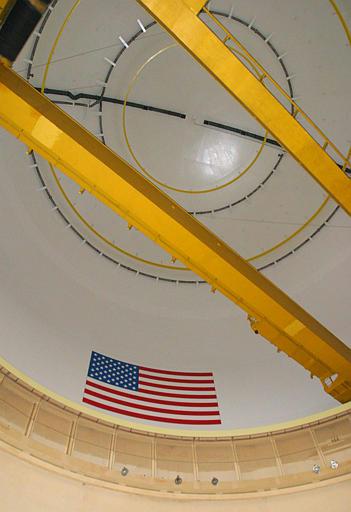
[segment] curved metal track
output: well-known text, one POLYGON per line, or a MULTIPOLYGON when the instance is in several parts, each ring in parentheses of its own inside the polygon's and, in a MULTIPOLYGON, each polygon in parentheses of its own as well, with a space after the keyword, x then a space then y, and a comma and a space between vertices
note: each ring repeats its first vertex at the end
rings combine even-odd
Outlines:
MULTIPOLYGON (((206 281, 196 280, 186 280, 160 277, 154 274, 143 272, 135 268, 125 265, 108 255, 103 253, 93 244, 85 239, 85 237, 74 227, 57 205, 52 195, 48 189, 41 174, 35 155, 33 154, 29 156, 32 158, 33 162, 42 190, 44 190, 49 200, 53 207, 79 239, 101 256, 117 265, 119 267, 139 275, 153 279, 178 284, 204 284, 206 281)), ((229 209, 245 201, 261 189, 273 175, 282 160, 283 155, 279 155, 278 160, 273 169, 259 185, 248 194, 242 198, 230 204, 212 210, 194 211, 189 213, 196 215, 202 215, 211 214, 229 209)), ((322 224, 315 229, 313 233, 300 244, 283 255, 269 263, 257 268, 260 272, 274 265, 292 255, 304 246, 316 236, 328 223, 339 209, 337 205, 332 212, 322 224)), ((33 62, 40 39, 41 35, 58 0, 53 0, 51 5, 37 31, 30 57, 28 64, 26 76, 29 81, 32 77, 33 62)), ((280 55, 273 45, 261 31, 255 27, 251 27, 250 30, 256 33, 270 48, 277 57, 280 55)), ((107 84, 116 64, 126 49, 124 45, 116 56, 106 75, 104 82, 107 84)), ((249 23, 238 17, 229 15, 221 11, 212 10, 213 14, 234 20, 243 25, 249 27, 249 23)), ((283 59, 281 57, 279 60, 287 80, 290 95, 293 97, 294 93, 288 71, 283 59)), ((89 106, 92 107, 98 104, 101 113, 106 90, 106 86, 103 86, 100 97, 89 106)), ((132 44, 136 39, 144 33, 141 29, 127 41, 128 45, 132 44)), ((102 117, 99 115, 99 121, 101 133, 103 133, 103 124, 102 117)), ((144 27, 147 30, 156 24, 156 22, 152 22, 144 27)), ((102 134, 101 139, 105 144, 105 138, 102 134)), ((161 113, 171 114, 166 111, 161 113)))

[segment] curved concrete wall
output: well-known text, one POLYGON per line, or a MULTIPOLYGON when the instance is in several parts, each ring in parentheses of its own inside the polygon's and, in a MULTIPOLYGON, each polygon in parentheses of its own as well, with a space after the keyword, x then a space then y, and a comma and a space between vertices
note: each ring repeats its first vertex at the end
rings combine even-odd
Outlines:
POLYGON ((87 408, 78 408, 73 404, 51 396, 34 384, 17 377, 4 368, 0 368, 0 442, 18 448, 32 463, 45 462, 50 469, 56 468, 82 478, 86 478, 118 490, 124 489, 156 496, 172 495, 219 499, 243 495, 257 496, 264 490, 268 495, 273 491, 301 488, 309 484, 318 485, 349 475, 351 470, 351 410, 349 406, 343 406, 312 418, 273 426, 261 431, 253 429, 240 432, 227 432, 220 437, 214 432, 198 432, 177 434, 178 430, 170 431, 157 429, 141 430, 135 425, 112 423, 107 415, 91 416, 87 408))
POLYGON ((326 505, 337 512, 349 512, 350 503, 351 483, 350 478, 325 486, 319 486, 294 493, 279 494, 251 499, 240 499, 224 501, 208 500, 194 500, 171 498, 159 498, 136 495, 98 487, 92 482, 76 481, 62 474, 58 474, 41 467, 35 466, 4 449, 0 445, 0 467, 6 467, 6 471, 0 471, 1 512, 36 512, 40 511, 55 512, 95 512, 100 509, 106 512, 113 512, 120 510, 151 512, 191 512, 201 510, 201 512, 270 512, 297 512, 317 512, 321 510, 326 510, 326 505))

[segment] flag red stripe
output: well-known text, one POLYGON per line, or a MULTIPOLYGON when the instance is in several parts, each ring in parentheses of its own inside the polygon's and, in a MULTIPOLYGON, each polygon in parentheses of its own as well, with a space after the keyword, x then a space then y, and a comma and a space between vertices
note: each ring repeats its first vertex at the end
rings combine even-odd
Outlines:
POLYGON ((84 397, 83 398, 83 402, 88 404, 111 412, 141 419, 162 422, 172 423, 176 424, 199 425, 217 425, 221 424, 221 420, 219 419, 200 420, 171 418, 164 417, 160 416, 160 417, 150 415, 135 413, 137 412, 131 412, 118 408, 99 403, 84 397))
POLYGON ((155 369, 147 367, 144 367, 140 366, 139 369, 140 371, 144 371, 163 374, 166 375, 190 376, 198 377, 213 377, 213 373, 211 372, 189 372, 171 371, 167 370, 155 369))
POLYGON ((219 411, 199 411, 185 410, 160 408, 127 402, 123 400, 116 398, 111 397, 98 392, 93 391, 89 389, 85 389, 84 392, 89 395, 98 398, 127 407, 130 407, 142 410, 159 413, 167 414, 180 415, 203 416, 219 416, 219 411))
POLYGON ((174 386, 159 384, 139 380, 139 385, 143 385, 153 387, 165 389, 170 389, 188 391, 215 391, 215 387, 206 387, 198 386, 200 387, 180 386, 174 386))
POLYGON ((161 381, 180 383, 186 383, 195 384, 193 383, 200 384, 214 384, 214 380, 205 380, 185 379, 177 379, 173 378, 165 377, 154 376, 143 373, 139 373, 139 378, 146 378, 154 380, 161 381))
POLYGON ((217 396, 214 394, 215 395, 188 394, 170 393, 140 388, 137 391, 142 393, 166 397, 182 398, 197 399, 213 399, 217 400, 217 396))
MULTIPOLYGON (((86 384, 93 387, 98 389, 104 391, 120 396, 150 403, 153 403, 161 405, 176 405, 188 407, 197 407, 201 406, 210 407, 218 407, 218 402, 188 402, 180 401, 174 402, 174 401, 155 399, 157 398, 142 397, 125 392, 109 388, 100 384, 95 383, 91 381, 87 381, 86 384)), ((187 397, 190 395, 179 395, 182 397, 187 397)), ((176 395, 169 395, 172 396, 179 397, 176 395)), ((196 398, 199 398, 196 394, 196 398)), ((215 396, 211 398, 216 398, 215 396)))

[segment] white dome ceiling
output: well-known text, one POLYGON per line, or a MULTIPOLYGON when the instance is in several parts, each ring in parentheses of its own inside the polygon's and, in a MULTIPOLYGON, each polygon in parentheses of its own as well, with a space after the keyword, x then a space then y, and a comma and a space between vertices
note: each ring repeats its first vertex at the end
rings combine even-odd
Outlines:
MULTIPOLYGON (((303 369, 250 331, 245 314, 221 296, 211 294, 208 285, 198 283, 199 278, 169 260, 169 256, 135 230, 128 230, 126 223, 57 171, 57 181, 48 164, 36 155, 25 155, 25 148, 2 131, 0 140, 2 185, 1 190, 0 298, 2 331, 0 352, 6 359, 50 389, 80 403, 91 350, 127 361, 148 366, 184 370, 213 370, 224 428, 241 427, 282 421, 337 405, 303 369)), ((349 294, 350 220, 282 148, 253 139, 252 134, 264 137, 264 129, 173 41, 134 1, 105 0, 102 7, 92 0, 83 0, 68 21, 53 56, 45 84, 46 88, 100 96, 124 100, 129 89, 128 101, 155 107, 148 111, 128 105, 125 110, 125 126, 132 150, 140 163, 155 178, 167 185, 160 187, 239 252, 300 303, 349 346, 349 294), (245 134, 203 124, 205 120, 243 130, 245 134), (131 43, 126 51, 118 36, 131 43), (140 34, 139 19, 148 29, 140 34)), ((235 17, 224 22, 346 154, 350 146, 349 123, 351 51, 342 27, 329 2, 289 2, 245 0, 232 1, 211 1, 210 8, 235 17), (256 32, 247 26, 252 21, 256 32)), ((71 103, 62 107, 134 166, 138 166, 127 145, 123 129, 123 106, 105 101, 94 105, 94 99, 81 98, 75 102, 61 94, 50 94, 55 101, 71 103)), ((34 35, 15 67, 37 87, 41 87, 50 50, 64 20, 75 1, 60 0, 48 17, 33 55, 34 35)), ((350 20, 346 2, 339 2, 350 20)))

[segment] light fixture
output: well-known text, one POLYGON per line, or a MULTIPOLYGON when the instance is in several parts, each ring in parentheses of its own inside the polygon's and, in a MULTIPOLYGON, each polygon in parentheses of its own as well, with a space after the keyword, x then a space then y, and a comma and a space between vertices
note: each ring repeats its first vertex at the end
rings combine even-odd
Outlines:
POLYGON ((129 472, 128 468, 124 467, 122 467, 121 471, 121 475, 123 476, 127 476, 129 472))
POLYGON ((182 479, 178 474, 177 477, 175 479, 175 484, 178 485, 182 484, 182 479))
POLYGON ((312 471, 316 474, 319 474, 321 469, 319 465, 317 464, 316 464, 312 467, 312 471))
POLYGON ((330 468, 334 470, 337 469, 338 469, 339 465, 339 463, 335 460, 331 460, 330 463, 330 468))
POLYGON ((217 486, 219 482, 219 479, 215 477, 213 477, 211 481, 211 483, 213 486, 217 486))

